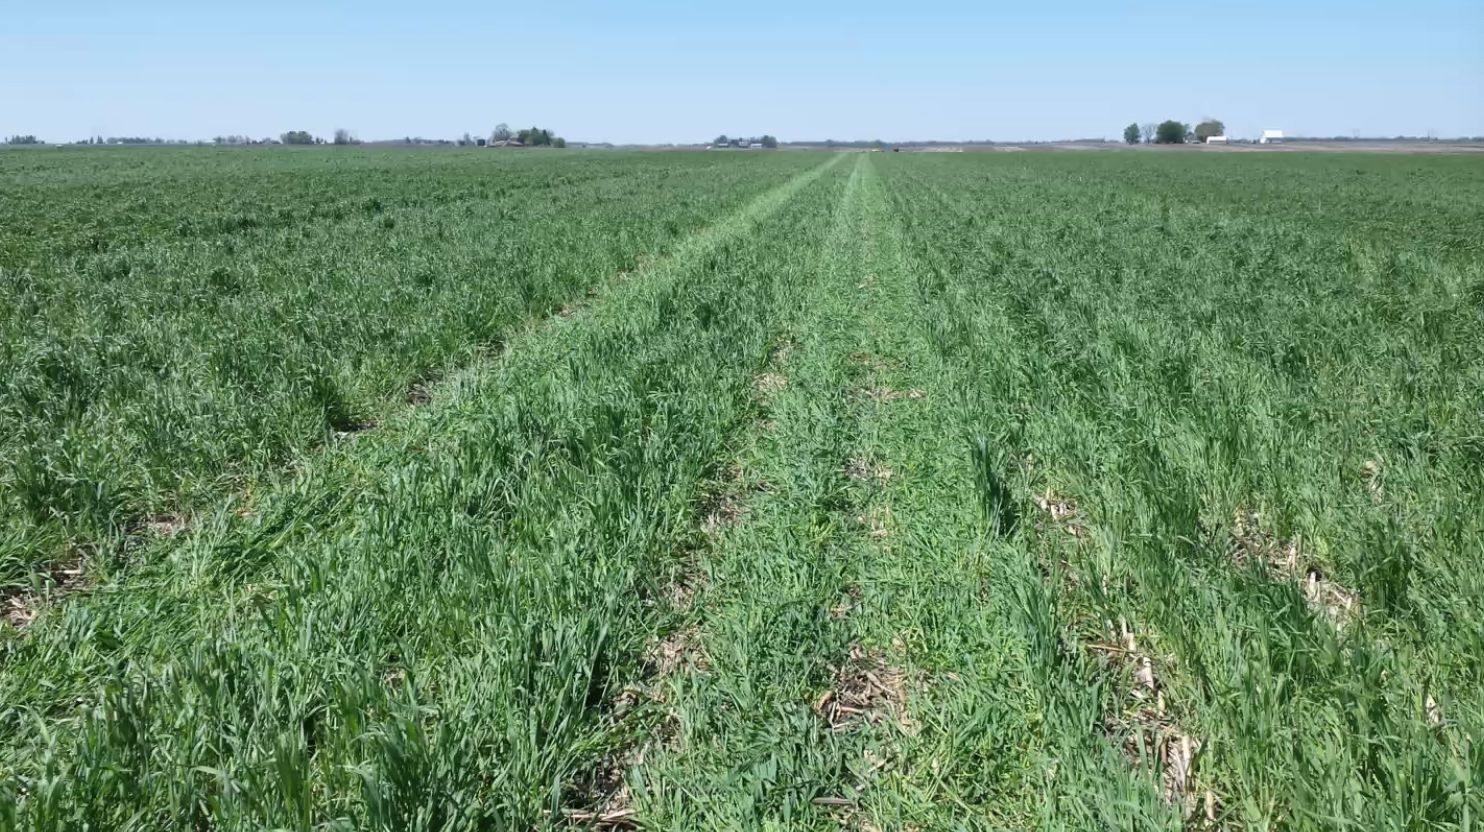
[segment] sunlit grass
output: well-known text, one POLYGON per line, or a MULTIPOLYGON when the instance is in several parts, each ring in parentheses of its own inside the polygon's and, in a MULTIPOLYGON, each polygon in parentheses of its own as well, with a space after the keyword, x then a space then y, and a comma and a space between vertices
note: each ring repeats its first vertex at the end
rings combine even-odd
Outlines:
POLYGON ((36 621, 0 634, 0 817, 7 828, 536 829, 601 819, 664 829, 1468 829, 1479 815, 1484 666, 1484 270, 1479 255, 1484 169, 1472 160, 1350 156, 703 154, 389 157, 351 154, 80 158, 77 169, 21 169, 0 207, 29 206, 23 232, 0 230, 3 276, 26 306, 7 317, 4 449, 12 576, 84 544, 126 555, 58 601, 34 597, 36 621), (101 222, 54 194, 101 188, 101 222), (186 529, 131 525, 188 509, 186 529))
MULTIPOLYGON (((122 152, 57 154, 41 169, 16 172, 29 186, 0 191, 0 293, 0 538, 0 585, 22 583, 33 565, 91 559, 94 568, 110 568, 123 554, 119 539, 156 514, 186 514, 206 499, 335 436, 357 431, 404 403, 411 387, 498 349, 518 326, 561 308, 738 207, 783 175, 809 165, 797 157, 767 157, 758 166, 719 166, 707 156, 660 163, 647 156, 577 156, 560 162, 459 153, 421 159, 393 153, 122 152), (141 181, 136 164, 155 175, 141 181)), ((36 167, 35 155, 5 154, 0 166, 36 167)))

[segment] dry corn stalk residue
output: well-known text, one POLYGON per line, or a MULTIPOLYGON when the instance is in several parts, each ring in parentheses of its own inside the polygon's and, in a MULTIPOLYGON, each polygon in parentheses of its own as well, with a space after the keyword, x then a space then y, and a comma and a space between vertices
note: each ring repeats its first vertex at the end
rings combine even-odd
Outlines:
POLYGON ((1297 580, 1308 604, 1341 631, 1360 613, 1360 599, 1357 593, 1328 578, 1324 572, 1304 556, 1300 538, 1281 539, 1262 528, 1260 515, 1255 511, 1239 508, 1234 517, 1232 534, 1236 544, 1236 558, 1239 562, 1258 561, 1274 572, 1297 580))
MULTIPOLYGON (((1126 622, 1120 620, 1116 634, 1107 621, 1109 642, 1091 647, 1127 681, 1125 695, 1119 705, 1119 711, 1105 716, 1104 728, 1110 737, 1117 738, 1131 763, 1138 765, 1147 760, 1156 766, 1163 798, 1170 804, 1182 806, 1183 815, 1188 818, 1194 814, 1199 802, 1192 783, 1193 766, 1203 743, 1180 724, 1166 701, 1166 694, 1158 676, 1155 658, 1139 640, 1126 622)), ((1214 812, 1214 794, 1208 793, 1205 801, 1214 812)))
POLYGON ((866 724, 876 724, 888 719, 910 732, 916 728, 906 711, 906 677, 903 671, 891 663, 886 652, 879 649, 869 649, 853 643, 848 650, 845 662, 834 671, 833 685, 815 702, 815 710, 835 732, 849 731, 866 724))

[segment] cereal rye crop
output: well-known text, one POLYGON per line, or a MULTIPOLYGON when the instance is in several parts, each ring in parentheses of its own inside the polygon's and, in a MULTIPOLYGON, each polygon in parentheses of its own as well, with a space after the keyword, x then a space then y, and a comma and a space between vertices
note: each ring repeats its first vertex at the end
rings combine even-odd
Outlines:
POLYGON ((0 822, 18 829, 1469 829, 1479 816, 1484 722, 1484 424, 1484 165, 1473 159, 1336 154, 512 154, 305 150, 1 153, 0 308, 0 580, 0 822))

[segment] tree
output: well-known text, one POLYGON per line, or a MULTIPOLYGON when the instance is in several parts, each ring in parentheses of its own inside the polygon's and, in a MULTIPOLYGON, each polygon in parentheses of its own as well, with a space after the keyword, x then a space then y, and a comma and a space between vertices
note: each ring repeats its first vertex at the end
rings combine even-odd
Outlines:
POLYGON ((1157 128, 1157 124, 1153 122, 1144 122, 1140 127, 1141 136, 1144 143, 1151 143, 1155 135, 1157 128))
POLYGON ((280 139, 284 145, 312 145, 319 142, 307 131, 290 131, 281 135, 280 139))
POLYGON ((549 129, 533 127, 532 128, 520 130, 516 137, 523 145, 531 147, 554 146, 557 138, 549 129))
POLYGON ((1195 129, 1195 135, 1197 140, 1204 143, 1213 136, 1224 136, 1224 124, 1220 120, 1208 118, 1199 123, 1195 129))
POLYGON ((497 142, 504 141, 508 141, 512 136, 512 132, 508 125, 504 123, 500 123, 495 128, 491 136, 491 141, 497 142))
POLYGON ((1140 143, 1141 133, 1138 123, 1131 123, 1124 129, 1124 142, 1131 145, 1140 143))
POLYGON ((729 145, 729 139, 724 133, 715 139, 712 146, 721 147, 725 147, 729 145))
POLYGON ((1158 125, 1155 132, 1154 143, 1161 144, 1180 144, 1185 142, 1187 128, 1185 124, 1174 120, 1166 120, 1158 125))
POLYGON ((883 148, 884 144, 882 140, 878 139, 871 141, 870 148, 879 150, 883 148))
POLYGON ((333 144, 339 146, 350 145, 359 143, 355 136, 348 130, 344 128, 339 128, 334 131, 333 138, 333 144))
POLYGON ((761 137, 760 141, 764 148, 775 149, 778 147, 778 140, 774 137, 770 135, 765 135, 761 137))
POLYGON ((9 138, 6 143, 12 145, 37 145, 42 143, 35 135, 14 135, 9 138))
POLYGON ((565 138, 557 137, 552 140, 552 146, 559 149, 566 148, 567 144, 565 138))

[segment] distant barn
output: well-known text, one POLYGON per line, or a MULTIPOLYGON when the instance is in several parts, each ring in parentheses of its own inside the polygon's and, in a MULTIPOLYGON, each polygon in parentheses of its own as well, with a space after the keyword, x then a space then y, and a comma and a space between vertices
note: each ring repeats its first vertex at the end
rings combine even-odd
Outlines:
POLYGON ((1283 130, 1265 129, 1262 134, 1259 140, 1259 144, 1271 144, 1282 143, 1284 139, 1284 135, 1283 130))

